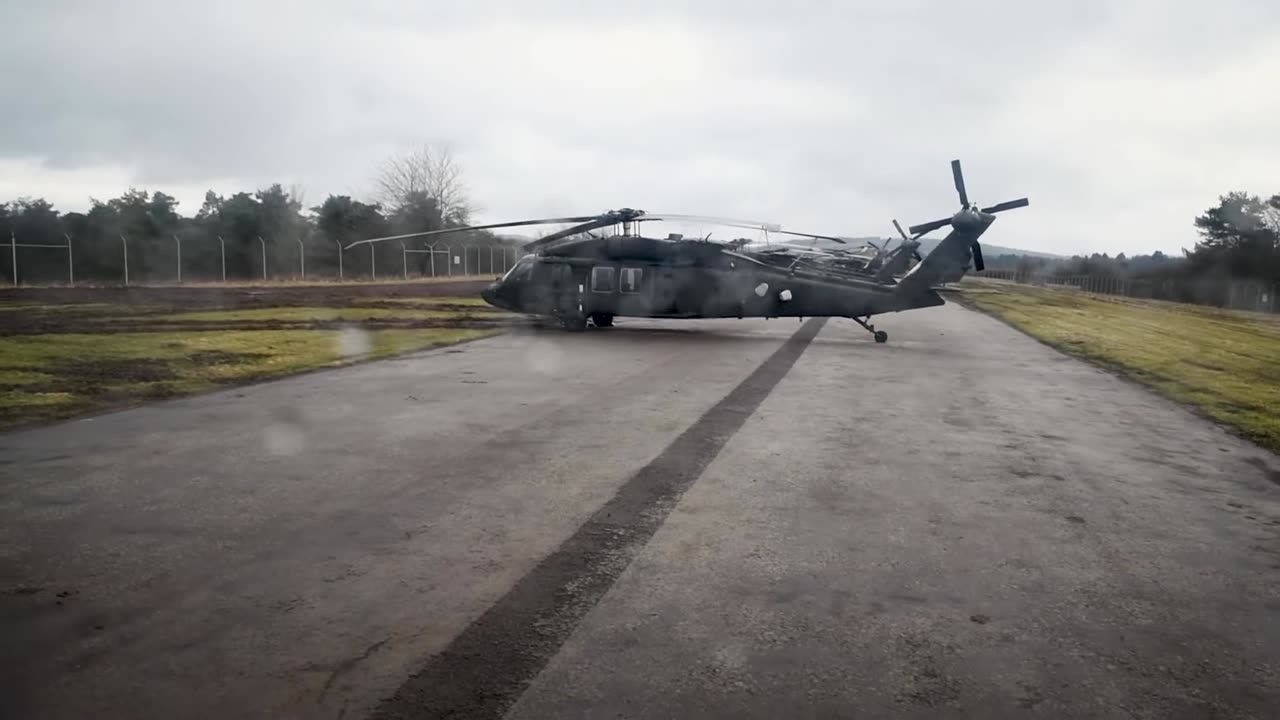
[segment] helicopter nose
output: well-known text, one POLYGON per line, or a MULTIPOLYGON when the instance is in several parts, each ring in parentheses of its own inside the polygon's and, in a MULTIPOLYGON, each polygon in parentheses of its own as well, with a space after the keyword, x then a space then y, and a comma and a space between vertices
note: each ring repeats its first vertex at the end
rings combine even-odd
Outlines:
POLYGON ((491 305, 499 306, 498 297, 498 282, 493 282, 481 291, 481 295, 484 300, 491 305))

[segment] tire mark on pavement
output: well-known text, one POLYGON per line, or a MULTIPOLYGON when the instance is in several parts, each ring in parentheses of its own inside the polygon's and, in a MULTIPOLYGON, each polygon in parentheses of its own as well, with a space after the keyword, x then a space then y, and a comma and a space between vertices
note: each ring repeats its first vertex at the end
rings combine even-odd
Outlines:
POLYGON ((751 374, 681 434, 663 452, 635 474, 578 530, 515 584, 503 597, 460 633, 444 650, 433 656, 392 695, 374 708, 373 718, 501 718, 564 643, 588 611, 594 607, 665 520, 685 492, 788 371, 825 324, 826 318, 814 318, 805 323, 751 374))

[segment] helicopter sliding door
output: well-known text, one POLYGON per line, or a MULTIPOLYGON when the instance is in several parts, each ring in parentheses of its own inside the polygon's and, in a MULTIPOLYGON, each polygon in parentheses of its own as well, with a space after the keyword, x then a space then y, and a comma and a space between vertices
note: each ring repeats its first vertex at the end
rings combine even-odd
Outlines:
POLYGON ((679 288, 675 269, 669 266, 657 266, 649 273, 651 277, 645 296, 649 299, 650 309, 650 314, 657 316, 673 316, 678 315, 678 292, 679 288))
POLYGON ((552 314, 560 316, 580 316, 584 310, 581 297, 582 293, 582 279, 575 276, 572 267, 566 263, 558 263, 553 266, 551 281, 551 308, 552 314))

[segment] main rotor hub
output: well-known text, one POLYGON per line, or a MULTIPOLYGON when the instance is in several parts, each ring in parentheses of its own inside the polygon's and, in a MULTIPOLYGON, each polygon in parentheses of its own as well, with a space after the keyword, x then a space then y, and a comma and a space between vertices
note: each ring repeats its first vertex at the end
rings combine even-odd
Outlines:
POLYGON ((645 215, 645 211, 628 208, 623 208, 616 210, 608 211, 606 215, 615 217, 620 222, 626 222, 633 221, 645 215))

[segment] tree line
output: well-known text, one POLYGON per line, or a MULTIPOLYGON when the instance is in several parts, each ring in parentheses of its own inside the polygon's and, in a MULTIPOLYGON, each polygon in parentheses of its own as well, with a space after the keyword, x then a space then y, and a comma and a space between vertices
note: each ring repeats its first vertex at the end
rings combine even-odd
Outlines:
POLYGON ((1004 255, 986 259, 987 270, 1012 272, 1020 276, 1059 279, 1083 276, 1124 280, 1148 297, 1223 306, 1231 304, 1233 286, 1250 285, 1274 292, 1280 284, 1280 192, 1265 200, 1248 192, 1236 191, 1220 196, 1217 204, 1192 220, 1200 238, 1192 249, 1183 251, 1181 255, 1170 255, 1160 252, 1134 256, 1101 254, 1079 255, 1068 258, 1050 258, 1021 255, 1004 255))
MULTIPOLYGON (((112 283, 122 281, 126 245, 130 278, 133 282, 173 282, 180 260, 183 280, 213 280, 226 279, 261 279, 265 263, 268 277, 294 277, 305 274, 336 277, 341 266, 345 277, 391 276, 403 269, 404 254, 394 240, 344 252, 338 248, 359 239, 467 225, 475 209, 466 191, 461 168, 448 147, 423 146, 385 160, 374 180, 373 196, 363 200, 344 195, 330 195, 321 203, 307 208, 299 191, 275 184, 263 189, 224 196, 209 190, 194 217, 181 215, 175 198, 162 192, 133 189, 108 200, 93 199, 87 212, 60 212, 42 198, 25 198, 0 203, 0 244, 14 237, 20 245, 71 245, 77 281, 112 283)), ((1158 252, 1136 256, 1097 254, 1064 258, 1006 255, 987 258, 987 269, 1041 277, 1099 276, 1123 279, 1147 288, 1147 296, 1211 304, 1228 304, 1231 282, 1244 281, 1271 288, 1280 282, 1280 192, 1265 200, 1243 191, 1228 192, 1193 221, 1201 240, 1178 256, 1158 252)), ((19 282, 61 282, 67 278, 67 254, 47 247, 17 249, 19 282)), ((514 244, 481 230, 450 236, 449 245, 481 248, 471 253, 468 269, 491 272, 492 247, 509 253, 514 244)), ((432 256, 416 253, 410 256, 410 273, 430 274, 432 256)), ((5 251, 0 262, 5 280, 12 280, 12 254, 5 251)), ((437 258, 436 274, 445 274, 447 258, 437 258)), ((406 244, 421 250, 426 242, 417 239, 406 244)))
MULTIPOLYGON (((182 215, 175 198, 165 193, 132 188, 112 199, 92 199, 87 212, 61 212, 43 198, 24 198, 0 203, 0 247, 15 239, 19 283, 64 282, 68 276, 68 255, 51 247, 20 246, 71 246, 76 282, 115 283, 123 281, 126 254, 130 282, 174 282, 180 266, 183 281, 218 281, 224 276, 229 280, 262 278, 265 260, 268 277, 339 276, 340 261, 344 277, 394 276, 402 272, 405 256, 395 240, 340 252, 339 247, 359 239, 465 226, 474 211, 463 181, 461 168, 448 147, 424 147, 388 158, 375 176, 373 197, 363 199, 331 194, 317 205, 306 207, 301 191, 276 184, 255 191, 221 195, 210 189, 195 215, 182 215)), ((505 251, 508 265, 514 244, 482 230, 456 235, 441 243, 475 248, 466 259, 472 272, 502 270, 497 254, 505 251)), ((409 254, 409 273, 429 275, 432 259, 428 253, 409 254)), ((12 282, 13 250, 3 247, 0 280, 12 282)), ((446 274, 447 257, 436 257, 436 274, 446 274)), ((409 249, 425 249, 425 240, 405 240, 409 249)))

